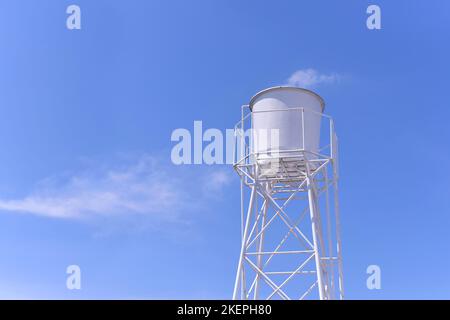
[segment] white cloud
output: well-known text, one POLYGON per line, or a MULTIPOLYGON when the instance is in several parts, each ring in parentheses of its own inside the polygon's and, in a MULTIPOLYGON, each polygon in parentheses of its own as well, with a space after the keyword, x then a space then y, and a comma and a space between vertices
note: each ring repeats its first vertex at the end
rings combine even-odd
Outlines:
POLYGON ((214 186, 216 192, 227 185, 231 178, 228 173, 221 171, 203 170, 194 174, 189 174, 182 168, 171 165, 166 167, 150 156, 141 156, 130 164, 117 166, 101 166, 74 174, 65 179, 59 178, 48 178, 38 184, 36 190, 21 199, 0 199, 0 211, 19 212, 54 218, 71 219, 89 219, 99 217, 109 217, 128 215, 144 215, 154 217, 162 221, 175 221, 186 218, 181 215, 204 207, 209 197, 197 186, 201 182, 207 182, 214 186))
POLYGON ((304 88, 313 88, 321 84, 329 84, 338 82, 340 80, 340 76, 337 74, 321 74, 315 69, 310 68, 308 69, 298 70, 291 75, 287 81, 287 85, 292 86, 304 88))

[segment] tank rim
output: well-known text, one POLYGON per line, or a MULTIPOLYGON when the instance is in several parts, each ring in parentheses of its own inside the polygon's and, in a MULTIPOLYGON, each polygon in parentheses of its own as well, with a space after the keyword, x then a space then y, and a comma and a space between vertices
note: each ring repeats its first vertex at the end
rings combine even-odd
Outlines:
POLYGON ((325 102, 323 98, 321 96, 314 92, 310 90, 304 88, 292 86, 273 86, 275 87, 270 87, 262 90, 255 94, 251 99, 249 103, 249 107, 252 112, 253 105, 256 99, 257 99, 262 95, 268 92, 273 91, 280 89, 289 89, 300 90, 304 92, 312 95, 319 99, 319 100, 321 104, 322 112, 325 110, 325 102))

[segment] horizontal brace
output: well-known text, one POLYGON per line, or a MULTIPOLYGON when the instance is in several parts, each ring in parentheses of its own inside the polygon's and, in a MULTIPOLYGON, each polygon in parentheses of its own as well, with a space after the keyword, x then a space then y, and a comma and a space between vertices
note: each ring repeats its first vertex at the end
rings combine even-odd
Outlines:
POLYGON ((291 271, 281 272, 283 271, 277 272, 265 272, 265 274, 270 275, 285 275, 290 274, 288 275, 297 274, 314 274, 317 272, 313 270, 309 271, 296 271, 298 272, 291 271))
POLYGON ((302 250, 298 251, 285 251, 267 252, 250 252, 244 253, 247 255, 262 255, 281 254, 301 254, 310 253, 314 253, 314 250, 302 250))

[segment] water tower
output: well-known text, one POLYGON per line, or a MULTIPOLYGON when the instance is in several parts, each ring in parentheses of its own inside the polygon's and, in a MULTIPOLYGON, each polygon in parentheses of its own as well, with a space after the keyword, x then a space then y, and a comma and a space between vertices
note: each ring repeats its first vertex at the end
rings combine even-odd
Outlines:
POLYGON ((337 181, 338 175, 337 139, 332 118, 324 114, 324 100, 312 91, 300 88, 283 86, 266 89, 255 95, 248 105, 242 106, 241 121, 235 126, 236 147, 234 167, 241 179, 241 247, 234 290, 233 299, 318 299, 325 300, 344 298, 337 181))

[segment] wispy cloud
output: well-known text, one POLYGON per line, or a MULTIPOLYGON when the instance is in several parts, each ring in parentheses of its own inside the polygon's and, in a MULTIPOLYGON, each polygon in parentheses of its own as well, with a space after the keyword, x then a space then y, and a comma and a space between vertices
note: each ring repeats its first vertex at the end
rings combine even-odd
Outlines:
POLYGON ((102 166, 76 173, 65 178, 48 178, 38 184, 35 190, 25 197, 18 199, 0 199, 0 211, 5 211, 32 214, 47 217, 65 219, 89 219, 99 217, 110 217, 128 215, 147 215, 162 221, 175 221, 186 218, 181 214, 195 210, 204 205, 209 198, 209 194, 197 186, 202 181, 211 186, 210 191, 217 193, 230 182, 231 176, 228 171, 206 169, 194 174, 188 174, 172 165, 164 165, 152 157, 145 155, 136 159, 131 163, 112 166, 102 166))
POLYGON ((298 70, 291 75, 287 81, 287 85, 305 88, 313 88, 321 84, 329 84, 338 82, 340 80, 341 76, 335 73, 329 74, 320 74, 317 70, 311 68, 307 69, 298 70))
POLYGON ((209 173, 205 182, 205 187, 210 190, 215 191, 220 191, 224 188, 222 187, 229 185, 231 182, 232 178, 229 172, 222 170, 216 170, 209 173))

